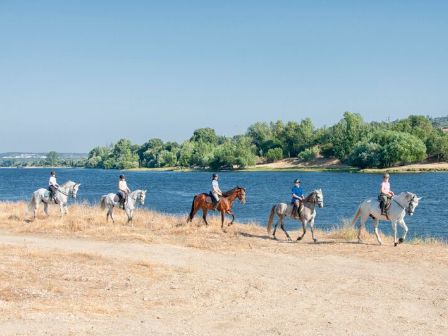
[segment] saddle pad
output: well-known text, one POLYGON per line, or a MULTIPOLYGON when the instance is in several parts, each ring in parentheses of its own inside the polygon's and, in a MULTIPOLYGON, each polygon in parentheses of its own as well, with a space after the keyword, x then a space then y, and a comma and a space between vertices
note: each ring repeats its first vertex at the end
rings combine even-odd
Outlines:
POLYGON ((46 198, 49 198, 50 196, 50 191, 46 190, 44 194, 45 199, 46 198))
POLYGON ((114 197, 114 202, 119 203, 121 199, 121 196, 118 194, 117 193, 114 197))

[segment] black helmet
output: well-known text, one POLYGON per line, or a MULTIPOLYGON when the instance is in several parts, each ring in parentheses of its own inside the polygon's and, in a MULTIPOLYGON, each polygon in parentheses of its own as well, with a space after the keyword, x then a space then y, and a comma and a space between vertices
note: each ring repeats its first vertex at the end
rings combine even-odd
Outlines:
POLYGON ((300 179, 295 179, 294 181, 294 185, 296 183, 300 183, 300 179))
POLYGON ((124 179, 125 177, 122 173, 119 177, 120 179, 124 179))
POLYGON ((214 173, 212 177, 214 178, 219 176, 217 175, 219 174, 214 173))
POLYGON ((55 171, 51 171, 51 176, 55 175, 57 173, 55 171))

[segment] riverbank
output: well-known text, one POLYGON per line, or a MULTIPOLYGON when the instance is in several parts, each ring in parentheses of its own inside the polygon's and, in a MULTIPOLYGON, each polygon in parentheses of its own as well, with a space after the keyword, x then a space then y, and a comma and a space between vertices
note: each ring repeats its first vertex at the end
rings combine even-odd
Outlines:
MULTIPOLYGON (((70 214, 60 220, 57 207, 50 207, 50 219, 40 214, 38 221, 32 222, 26 211, 26 203, 0 203, 0 327, 3 335, 33 335, 37 332, 62 335, 83 334, 101 335, 110 334, 202 334, 225 335, 231 334, 254 335, 339 334, 448 334, 448 273, 447 246, 434 241, 417 240, 394 247, 390 238, 385 236, 385 245, 379 246, 373 236, 363 231, 364 244, 356 244, 356 231, 346 229, 329 232, 317 231, 318 244, 312 243, 309 231, 302 242, 288 243, 280 231, 278 241, 270 239, 265 228, 253 224, 227 227, 225 233, 220 228, 220 220, 212 215, 209 227, 205 227, 199 217, 187 225, 185 216, 169 216, 139 209, 135 215, 135 229, 121 225, 125 220, 124 212, 116 210, 116 224, 105 222, 105 213, 97 207, 74 205, 69 208, 70 214)), ((290 234, 296 239, 299 230, 290 234)))
MULTIPOLYGON (((343 164, 337 159, 325 159, 323 158, 317 159, 312 162, 304 162, 295 158, 291 158, 289 159, 285 159, 272 163, 262 163, 241 169, 235 168, 235 171, 302 171, 325 172, 341 172, 364 173, 375 173, 380 174, 386 171, 390 173, 409 173, 432 172, 448 172, 448 162, 427 162, 387 168, 376 168, 362 169, 343 164)), ((129 171, 174 171, 183 172, 210 171, 205 169, 199 169, 175 167, 169 167, 165 168, 141 168, 129 169, 129 171)))

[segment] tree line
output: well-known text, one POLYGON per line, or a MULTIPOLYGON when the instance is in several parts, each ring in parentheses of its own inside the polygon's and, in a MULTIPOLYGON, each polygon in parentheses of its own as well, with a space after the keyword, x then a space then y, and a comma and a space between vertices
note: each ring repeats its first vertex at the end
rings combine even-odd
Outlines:
POLYGON ((72 162, 73 166, 91 168, 115 169, 179 167, 198 168, 202 169, 207 168, 214 170, 243 168, 259 162, 273 162, 287 158, 297 158, 305 162, 312 162, 319 158, 335 158, 346 164, 361 168, 382 168, 430 159, 437 161, 448 161, 448 134, 443 131, 441 125, 445 126, 446 118, 431 118, 427 116, 412 116, 391 122, 364 122, 360 114, 345 112, 341 120, 331 127, 315 128, 310 118, 305 118, 299 122, 291 121, 285 123, 281 120, 270 122, 258 122, 249 126, 245 134, 230 137, 218 136, 213 128, 200 128, 194 131, 192 137, 181 144, 174 142, 164 142, 160 139, 153 138, 141 145, 133 144, 130 140, 122 139, 112 145, 95 147, 89 152, 88 157, 78 161, 72 162))

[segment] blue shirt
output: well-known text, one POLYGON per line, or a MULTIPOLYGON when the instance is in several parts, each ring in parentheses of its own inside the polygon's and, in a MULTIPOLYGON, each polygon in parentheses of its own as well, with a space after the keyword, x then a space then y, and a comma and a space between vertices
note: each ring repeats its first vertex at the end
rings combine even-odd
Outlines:
MULTIPOLYGON (((295 194, 297 196, 302 197, 303 193, 302 187, 298 187, 294 186, 292 189, 292 194, 295 194)), ((292 203, 296 201, 297 199, 293 197, 291 203, 292 201, 292 203)))

